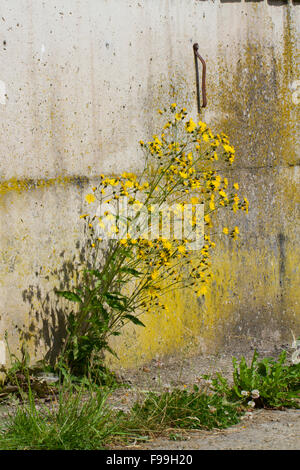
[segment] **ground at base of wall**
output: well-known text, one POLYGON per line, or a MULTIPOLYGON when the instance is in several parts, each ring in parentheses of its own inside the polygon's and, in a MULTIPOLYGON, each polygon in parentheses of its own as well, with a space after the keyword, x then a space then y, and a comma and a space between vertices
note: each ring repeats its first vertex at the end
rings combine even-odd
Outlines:
MULTIPOLYGON (((145 443, 139 443, 118 449, 163 450, 217 450, 221 449, 232 450, 263 450, 300 450, 300 410, 287 409, 280 411, 276 410, 258 409, 246 415, 240 423, 224 430, 203 431, 183 430, 173 430, 165 436, 157 437, 145 443)), ((201 375, 219 372, 230 381, 232 377, 232 356, 224 355, 197 356, 179 361, 174 358, 156 360, 136 370, 128 371, 122 371, 120 375, 122 379, 128 381, 130 389, 118 389, 111 398, 112 405, 125 411, 130 408, 131 404, 149 389, 160 389, 166 387, 190 388, 193 384, 198 383, 201 375)), ((279 351, 265 352, 260 355, 261 359, 266 356, 277 356, 279 351)), ((249 364, 254 352, 248 352, 245 356, 249 364)))
POLYGON ((300 446, 299 440, 300 430, 300 410, 286 410, 282 411, 272 410, 257 410, 252 413, 252 419, 246 418, 237 425, 231 427, 224 430, 202 431, 179 431, 173 434, 174 440, 162 437, 156 438, 146 444, 129 446, 125 449, 148 450, 299 450, 300 446))
MULTIPOLYGON (((235 352, 215 354, 208 355, 204 354, 195 355, 181 359, 176 356, 172 356, 155 359, 145 365, 131 370, 121 369, 116 373, 117 378, 122 382, 128 383, 131 389, 142 390, 160 389, 167 387, 178 387, 191 386, 200 382, 203 375, 219 373, 231 383, 233 370, 232 359, 235 356, 239 361, 243 355, 249 365, 250 364, 255 350, 252 348, 242 352, 235 352)), ((272 350, 257 350, 260 359, 267 357, 277 358, 282 350, 286 350, 289 356, 293 350, 286 344, 272 350)))
MULTIPOLYGON (((108 449, 141 450, 240 450, 298 450, 300 446, 299 438, 300 432, 300 410, 290 409, 279 410, 261 409, 256 409, 243 416, 240 423, 223 430, 215 429, 210 431, 198 430, 167 429, 162 433, 151 437, 146 441, 134 441, 127 444, 109 446, 108 449)), ((108 400, 109 406, 116 410, 129 411, 135 402, 143 400, 148 391, 179 388, 191 390, 194 384, 201 384, 201 376, 219 372, 231 382, 233 369, 231 355, 223 354, 221 355, 201 355, 179 360, 174 357, 154 360, 148 364, 132 370, 121 370, 117 375, 124 385, 114 390, 108 400)), ((0 421, 5 418, 6 414, 12 411, 12 407, 4 405, 0 407, 0 421)), ((261 353, 260 358, 278 355, 278 351, 271 353, 261 353)), ((248 365, 252 358, 253 352, 245 354, 248 365)), ((48 405, 48 399, 40 400, 41 406, 48 405)))

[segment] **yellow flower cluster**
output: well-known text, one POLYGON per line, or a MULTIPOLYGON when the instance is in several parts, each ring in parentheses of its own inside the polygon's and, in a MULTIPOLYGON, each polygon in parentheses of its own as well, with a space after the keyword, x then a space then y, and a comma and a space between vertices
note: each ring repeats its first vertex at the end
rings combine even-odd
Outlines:
MULTIPOLYGON (((106 264, 105 268, 117 271, 108 276, 111 281, 118 279, 131 294, 133 309, 165 307, 156 299, 172 288, 190 287, 199 295, 206 295, 212 276, 210 254, 215 245, 206 232, 203 245, 197 256, 189 247, 189 243, 201 225, 193 212, 189 220, 191 230, 189 235, 182 239, 156 237, 152 239, 148 235, 152 223, 153 207, 165 204, 176 206, 175 213, 183 213, 188 205, 204 204, 204 223, 208 232, 213 225, 213 213, 223 208, 230 208, 234 213, 240 210, 248 212, 248 199, 240 197, 238 183, 221 175, 214 165, 232 165, 235 157, 235 150, 224 133, 214 134, 207 124, 201 121, 197 123, 188 116, 186 108, 178 108, 175 102, 168 109, 158 111, 159 115, 168 115, 160 134, 155 134, 149 142, 141 140, 140 145, 145 153, 145 169, 138 175, 126 172, 119 176, 107 177, 100 175, 99 185, 92 188, 92 193, 86 195, 86 201, 89 205, 97 201, 101 204, 111 204, 115 201, 122 202, 123 198, 127 199, 129 205, 137 207, 135 215, 131 216, 120 214, 114 215, 108 211, 101 216, 83 214, 82 217, 88 225, 91 246, 96 252, 104 237, 99 237, 95 225, 104 230, 106 226, 105 222, 111 219, 108 235, 119 235, 114 241, 114 254, 115 258, 111 258, 111 265, 106 264), (144 207, 150 216, 146 222, 140 223, 139 215, 144 207), (130 231, 130 227, 134 226, 134 235, 130 231)), ((232 229, 223 227, 223 233, 234 239, 238 238, 239 230, 236 226, 232 229)))

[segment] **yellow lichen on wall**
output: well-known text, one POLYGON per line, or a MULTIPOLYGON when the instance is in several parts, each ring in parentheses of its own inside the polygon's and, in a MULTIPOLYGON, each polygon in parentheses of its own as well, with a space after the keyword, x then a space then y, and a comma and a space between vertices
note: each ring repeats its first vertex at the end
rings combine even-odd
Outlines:
MULTIPOLYGON (((207 61, 208 108, 201 115, 217 132, 225 131, 236 148, 236 162, 226 176, 238 181, 242 192, 250 201, 249 215, 220 215, 216 222, 217 232, 230 223, 240 227, 240 240, 235 244, 216 234, 217 248, 212 261, 214 278, 206 298, 198 298, 185 291, 172 292, 166 299, 168 312, 150 312, 142 315, 146 328, 127 326, 123 336, 113 339, 112 344, 120 358, 119 362, 109 355, 106 360, 114 367, 133 367, 165 354, 213 353, 228 348, 249 347, 259 341, 273 345, 277 341, 286 341, 299 331, 299 271, 300 261, 297 205, 299 201, 299 107, 292 102, 292 82, 299 79, 296 14, 290 5, 272 7, 266 3, 237 2, 233 3, 193 2, 193 16, 184 2, 159 2, 165 8, 157 9, 157 18, 146 14, 142 7, 151 3, 142 1, 136 13, 139 20, 129 35, 116 24, 113 34, 109 26, 105 32, 109 38, 120 33, 123 40, 105 42, 97 23, 90 38, 91 50, 68 34, 66 50, 47 39, 58 55, 49 56, 47 67, 31 58, 32 41, 30 44, 30 68, 21 107, 16 105, 11 90, 7 108, 27 137, 14 149, 16 135, 14 125, 7 129, 8 152, 7 179, 0 183, 1 227, 1 290, 0 335, 8 328, 15 352, 20 346, 19 337, 23 335, 34 359, 64 335, 61 315, 67 305, 53 295, 53 287, 70 288, 75 285, 85 242, 79 218, 84 206, 84 195, 91 185, 90 176, 101 172, 115 174, 130 165, 138 167, 139 156, 133 141, 156 131, 159 125, 156 109, 175 101, 188 107, 191 113, 196 111, 195 75, 192 46, 197 40, 207 61), (95 56, 88 57, 96 41, 101 47, 95 56), (22 112, 31 93, 35 96, 23 117, 22 112), (52 178, 42 177, 49 171, 51 175, 62 174, 52 178), (12 173, 25 177, 9 178, 12 173), (91 70, 85 58, 92 63, 91 70), (41 102, 39 114, 35 111, 41 102), (30 178, 31 170, 36 177, 30 178)), ((63 44, 65 31, 73 31, 74 25, 58 26, 74 19, 76 15, 67 15, 52 26, 63 44)), ((86 12, 82 9, 82 27, 93 30, 86 12)), ((103 14, 94 1, 96 18, 102 19, 103 14)), ((16 75, 23 88, 23 68, 16 75)), ((113 9, 112 2, 105 2, 105 7, 113 9)), ((114 22, 123 16, 112 16, 114 22)))
MULTIPOLYGON (((123 335, 112 341, 111 345, 118 355, 119 359, 107 354, 107 363, 116 370, 121 366, 125 368, 134 368, 154 358, 160 358, 166 355, 178 355, 187 357, 196 353, 213 354, 223 351, 247 350, 253 345, 253 341, 260 339, 266 348, 280 341, 282 331, 286 331, 286 339, 292 339, 291 331, 297 331, 300 326, 300 320, 295 308, 299 303, 299 293, 295 292, 291 300, 291 310, 286 303, 284 310, 281 300, 280 276, 277 253, 269 254, 262 245, 241 247, 238 241, 237 246, 228 253, 228 246, 222 244, 213 262, 214 281, 206 297, 198 298, 190 292, 174 291, 164 299, 168 308, 168 312, 161 311, 145 313, 141 317, 147 328, 126 326, 123 335), (259 257, 262 263, 256 262, 259 257)), ((287 252, 286 276, 290 269, 295 269, 292 252, 287 252)))
MULTIPOLYGON (((271 349, 279 341, 290 341, 300 327, 299 267, 300 257, 298 238, 297 207, 299 203, 299 173, 297 165, 299 158, 299 108, 292 101, 291 82, 297 78, 297 66, 298 55, 295 37, 296 27, 286 9, 284 33, 282 44, 274 45, 270 38, 248 38, 248 44, 239 44, 236 63, 226 63, 226 52, 220 43, 219 48, 216 80, 211 76, 209 91, 209 112, 214 118, 214 128, 223 130, 229 135, 237 150, 237 159, 227 176, 239 182, 241 189, 250 201, 249 216, 239 218, 240 240, 235 246, 219 241, 220 245, 213 259, 214 279, 210 290, 205 299, 197 299, 187 292, 172 293, 167 300, 169 313, 147 313, 142 318, 147 326, 146 330, 129 328, 122 339, 113 342, 120 357, 121 364, 126 367, 133 367, 158 355, 199 352, 212 353, 227 348, 246 348, 261 341, 271 349)), ((110 363, 118 368, 118 362, 110 358, 110 363)), ((237 220, 229 215, 225 220, 233 222, 237 220)), ((217 223, 217 227, 221 227, 222 215, 217 223)), ((262 36, 267 36, 268 31, 261 30, 262 36)), ((211 75, 216 70, 212 66, 211 75)))
POLYGON ((85 182, 89 179, 87 177, 79 176, 66 176, 60 175, 54 178, 43 179, 39 179, 33 180, 29 178, 20 179, 16 178, 10 178, 9 180, 1 181, 0 184, 0 196, 8 193, 12 191, 19 193, 25 191, 50 187, 54 185, 61 185, 63 186, 71 184, 75 182, 85 182))

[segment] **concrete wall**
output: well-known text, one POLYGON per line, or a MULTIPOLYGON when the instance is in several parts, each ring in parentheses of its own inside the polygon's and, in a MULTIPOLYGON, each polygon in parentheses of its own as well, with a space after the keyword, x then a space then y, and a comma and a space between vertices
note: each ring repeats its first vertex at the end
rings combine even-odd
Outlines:
POLYGON ((212 290, 205 301, 191 300, 188 293, 178 293, 170 299, 170 313, 165 316, 145 316, 146 329, 128 330, 116 346, 123 366, 133 366, 161 354, 201 351, 211 353, 228 347, 234 350, 257 344, 273 344, 291 339, 290 329, 299 334, 299 106, 293 98, 295 82, 299 77, 299 37, 300 13, 299 3, 272 1, 147 0, 2 0, 0 8, 0 94, 1 132, 0 147, 1 164, 0 205, 1 216, 0 277, 0 341, 8 329, 10 343, 16 352, 20 346, 20 335, 26 338, 32 354, 38 357, 43 349, 59 343, 63 330, 61 313, 64 306, 51 292, 54 286, 71 286, 76 279, 76 268, 80 262, 78 254, 84 243, 78 216, 84 209, 84 196, 99 174, 139 169, 141 162, 137 141, 152 134, 160 124, 156 109, 173 101, 185 105, 196 118, 195 75, 192 45, 197 41, 207 62, 208 106, 201 117, 215 129, 227 132, 236 148, 238 157, 229 175, 237 180, 250 203, 249 214, 236 217, 234 221, 240 226, 241 240, 237 245, 220 239, 214 260, 215 278, 212 290))

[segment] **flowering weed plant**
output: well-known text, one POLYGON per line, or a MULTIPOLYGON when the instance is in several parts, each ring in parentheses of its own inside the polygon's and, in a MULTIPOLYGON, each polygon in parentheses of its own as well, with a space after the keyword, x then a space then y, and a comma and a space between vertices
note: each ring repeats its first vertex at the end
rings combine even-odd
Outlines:
MULTIPOLYGON (((220 173, 234 162, 235 151, 225 134, 214 134, 204 122, 196 123, 188 117, 186 108, 179 109, 174 102, 169 109, 158 110, 166 119, 162 131, 148 142, 139 141, 144 154, 144 169, 138 174, 126 172, 119 176, 100 175, 100 182, 85 196, 86 212, 81 215, 87 236, 86 259, 81 271, 77 288, 72 291, 57 291, 57 293, 78 305, 68 317, 68 335, 64 345, 63 358, 75 373, 86 373, 91 366, 102 363, 105 349, 114 354, 109 345, 109 337, 118 335, 125 324, 131 322, 136 325, 145 326, 139 316, 145 312, 165 310, 164 296, 169 290, 190 288, 197 296, 205 296, 212 278, 210 254, 215 244, 211 238, 213 214, 220 209, 248 212, 248 200, 239 196, 239 184, 220 173)), ((239 233, 238 227, 223 227, 223 235, 236 239, 239 233)))
MULTIPOLYGON (((239 363, 236 358, 233 358, 233 386, 229 385, 226 379, 219 374, 212 382, 213 386, 213 391, 222 395, 226 396, 229 401, 235 401, 240 400, 242 404, 254 408, 281 408, 286 407, 299 408, 300 390, 300 363, 287 363, 287 351, 282 351, 278 359, 272 358, 264 358, 258 361, 258 354, 255 350, 250 366, 243 356, 239 363)), ((206 376, 203 378, 210 378, 206 376)))

